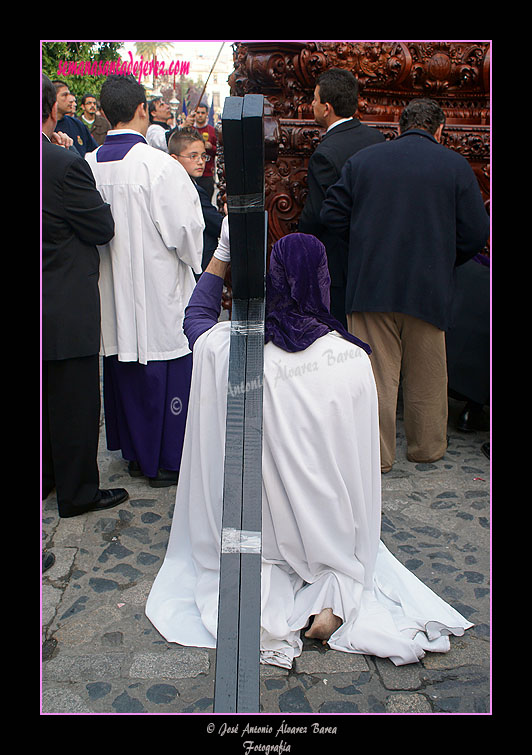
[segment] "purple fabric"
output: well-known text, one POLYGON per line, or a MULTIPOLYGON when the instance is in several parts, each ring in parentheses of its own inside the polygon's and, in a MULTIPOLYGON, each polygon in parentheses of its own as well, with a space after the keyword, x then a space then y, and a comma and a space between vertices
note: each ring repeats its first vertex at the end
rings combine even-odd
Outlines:
POLYGON ((489 267, 490 265, 490 258, 485 255, 481 253, 476 254, 472 259, 476 262, 484 266, 489 267))
POLYGON ((371 347, 347 331, 342 324, 330 314, 330 280, 325 247, 314 235, 294 233, 281 238, 272 248, 266 282, 266 303, 265 342, 272 342, 285 351, 294 352, 304 350, 318 338, 333 330, 337 331, 343 338, 359 346, 370 355, 371 347))
POLYGON ((188 406, 192 368, 192 354, 174 360, 149 362, 146 366, 135 362, 120 362, 116 356, 103 358, 103 394, 108 450, 121 450, 124 458, 129 461, 137 461, 146 477, 156 477, 159 468, 177 471, 180 466, 188 406))
POLYGON ((220 309, 223 286, 223 278, 204 271, 200 277, 194 289, 185 311, 183 329, 191 351, 200 335, 215 325, 219 321, 220 309))
POLYGON ((107 134, 104 143, 98 149, 96 153, 96 158, 97 162, 105 162, 122 160, 132 147, 139 142, 147 143, 145 138, 139 134, 123 132, 125 133, 107 134))

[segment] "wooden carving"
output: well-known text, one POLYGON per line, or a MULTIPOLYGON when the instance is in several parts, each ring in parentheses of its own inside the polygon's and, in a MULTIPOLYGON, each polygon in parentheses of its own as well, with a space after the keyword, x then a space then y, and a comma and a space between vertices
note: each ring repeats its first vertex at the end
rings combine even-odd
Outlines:
MULTIPOLYGON (((485 201, 489 206, 490 108, 490 46, 488 42, 419 42, 339 41, 335 42, 240 42, 234 44, 234 69, 229 78, 232 95, 242 96, 248 93, 261 93, 266 98, 268 111, 265 118, 266 156, 267 163, 265 173, 266 205, 269 215, 269 244, 295 230, 306 198, 306 177, 309 158, 322 136, 322 130, 314 121, 311 104, 317 79, 321 72, 331 67, 345 68, 352 71, 359 81, 360 90, 357 117, 366 124, 378 128, 389 140, 397 135, 399 115, 407 103, 418 97, 430 97, 439 103, 447 117, 442 143, 467 157, 476 175, 485 201)), ((223 145, 220 145, 219 177, 223 199, 223 145)))

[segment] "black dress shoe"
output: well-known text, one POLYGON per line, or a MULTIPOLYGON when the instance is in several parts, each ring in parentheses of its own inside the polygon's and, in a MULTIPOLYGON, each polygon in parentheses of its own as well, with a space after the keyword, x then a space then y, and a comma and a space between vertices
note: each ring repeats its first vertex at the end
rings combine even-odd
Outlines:
POLYGON ((484 455, 489 459, 490 459, 490 442, 486 442, 481 445, 481 450, 484 455))
POLYGON ((71 506, 68 510, 64 510, 59 514, 61 518, 67 518, 76 516, 85 513, 95 511, 101 511, 115 507, 129 498, 127 490, 120 488, 116 489, 100 490, 101 497, 97 501, 81 506, 71 506))
POLYGON ((179 474, 178 471, 159 469, 157 476, 153 478, 149 478, 149 483, 151 487, 159 488, 171 486, 177 484, 179 474))
POLYGON ((128 470, 129 474, 133 477, 140 477, 144 476, 140 464, 136 461, 129 461, 128 466, 128 470))
POLYGON ((457 428, 459 431, 469 433, 469 432, 482 431, 489 429, 489 422, 487 417, 481 408, 473 408, 466 405, 457 422, 457 428))

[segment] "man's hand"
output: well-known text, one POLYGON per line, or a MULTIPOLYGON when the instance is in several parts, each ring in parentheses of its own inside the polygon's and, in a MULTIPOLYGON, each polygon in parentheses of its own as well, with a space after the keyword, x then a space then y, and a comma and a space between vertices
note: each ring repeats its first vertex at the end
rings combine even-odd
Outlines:
POLYGON ((73 139, 63 132, 56 132, 54 131, 51 136, 50 141, 58 145, 67 149, 73 145, 73 139))

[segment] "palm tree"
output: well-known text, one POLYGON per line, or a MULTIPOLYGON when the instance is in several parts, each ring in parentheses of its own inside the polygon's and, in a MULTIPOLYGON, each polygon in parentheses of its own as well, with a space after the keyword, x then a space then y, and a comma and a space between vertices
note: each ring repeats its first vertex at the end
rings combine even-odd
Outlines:
POLYGON ((149 42, 136 42, 135 45, 137 55, 142 55, 145 61, 151 57, 154 63, 152 73, 152 85, 155 90, 155 71, 157 59, 157 53, 166 51, 172 48, 172 44, 158 41, 153 41, 149 42))

